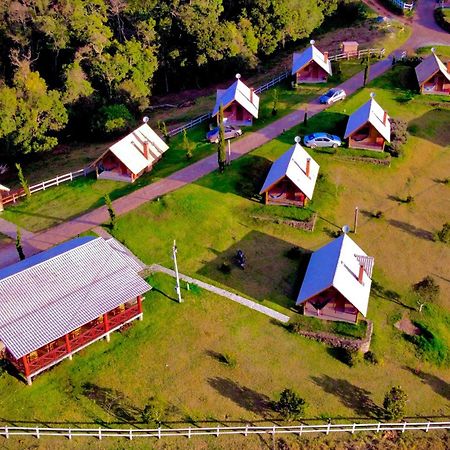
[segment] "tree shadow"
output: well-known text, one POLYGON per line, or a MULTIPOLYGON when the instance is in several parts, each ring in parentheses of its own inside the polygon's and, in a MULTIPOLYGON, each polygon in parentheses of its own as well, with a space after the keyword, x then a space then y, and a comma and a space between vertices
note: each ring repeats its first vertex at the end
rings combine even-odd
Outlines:
POLYGON ((432 232, 419 228, 415 227, 415 226, 405 222, 393 219, 389 219, 388 222, 389 224, 406 232, 416 237, 429 241, 434 241, 434 236, 432 232))
POLYGON ((450 127, 447 126, 450 122, 450 110, 442 108, 436 108, 415 119, 408 123, 408 131, 413 135, 427 140, 443 147, 448 146, 450 141, 450 127))
POLYGON ((433 390, 435 392, 443 397, 449 401, 450 401, 450 384, 436 376, 432 374, 427 373, 419 369, 414 369, 405 365, 403 368, 419 378, 425 383, 427 383, 433 390))
POLYGON ((286 307, 294 306, 294 301, 298 292, 300 280, 302 280, 310 257, 310 251, 302 248, 296 248, 296 256, 292 257, 293 244, 261 232, 253 230, 224 251, 220 252, 213 249, 212 252, 217 256, 212 260, 207 262, 196 272, 201 275, 259 301, 269 299, 286 307), (241 269, 236 263, 235 258, 238 250, 242 251, 246 258, 245 270, 241 269), (230 268, 229 273, 220 270, 224 263, 230 268))
POLYGON ((387 300, 405 308, 413 311, 416 309, 406 304, 401 301, 401 295, 396 292, 392 290, 386 289, 378 282, 375 280, 373 280, 371 285, 372 293, 378 297, 387 300))
POLYGON ((266 395, 259 393, 232 380, 228 378, 214 377, 207 380, 210 386, 213 388, 223 396, 230 399, 239 406, 247 410, 260 415, 263 415, 271 411, 271 400, 266 395))
POLYGON ((322 376, 312 376, 311 378, 314 383, 325 391, 338 397, 343 405, 353 410, 358 414, 364 417, 376 418, 380 418, 384 417, 384 409, 375 404, 371 398, 370 399, 371 392, 352 384, 348 381, 343 379, 335 379, 323 374, 322 376))
POLYGON ((142 411, 130 403, 128 399, 125 398, 124 394, 119 391, 109 388, 100 387, 92 383, 87 382, 82 385, 83 394, 99 406, 106 412, 111 415, 124 422, 131 423, 135 423, 141 416, 142 411))

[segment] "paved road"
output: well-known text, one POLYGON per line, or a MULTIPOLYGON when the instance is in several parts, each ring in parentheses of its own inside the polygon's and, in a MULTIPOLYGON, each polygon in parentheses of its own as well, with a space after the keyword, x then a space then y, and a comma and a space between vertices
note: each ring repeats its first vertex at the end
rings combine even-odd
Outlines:
MULTIPOLYGON (((217 165, 216 155, 211 155, 159 181, 138 190, 113 202, 117 215, 125 214, 145 203, 195 181, 216 169, 217 165)), ((33 235, 24 235, 23 244, 24 251, 27 256, 49 248, 108 221, 108 214, 105 207, 101 207, 62 224, 33 235)), ((413 29, 412 36, 402 48, 393 53, 397 55, 404 49, 439 43, 450 45, 450 35, 438 27, 434 22, 433 13, 434 0, 420 0, 418 8, 412 25, 413 29)), ((298 109, 258 131, 247 135, 233 144, 231 159, 235 159, 249 152, 282 134, 284 130, 289 129, 302 122, 304 115, 304 105, 299 105, 298 109)), ((0 267, 4 267, 17 261, 17 253, 14 245, 7 245, 0 250, 0 267)), ((371 66, 370 79, 376 78, 388 70, 391 66, 392 59, 388 57, 371 66)), ((340 85, 349 94, 353 93, 363 85, 363 71, 340 85)), ((309 118, 326 108, 315 100, 307 105, 309 118)))

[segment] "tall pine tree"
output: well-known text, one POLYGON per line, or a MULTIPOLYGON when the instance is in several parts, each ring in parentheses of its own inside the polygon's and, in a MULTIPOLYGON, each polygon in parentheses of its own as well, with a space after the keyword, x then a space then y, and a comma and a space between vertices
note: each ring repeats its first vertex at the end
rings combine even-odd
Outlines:
POLYGON ((219 131, 218 154, 218 158, 219 172, 223 173, 226 163, 226 152, 225 137, 224 122, 224 118, 223 105, 221 104, 219 108, 218 116, 219 126, 219 131))

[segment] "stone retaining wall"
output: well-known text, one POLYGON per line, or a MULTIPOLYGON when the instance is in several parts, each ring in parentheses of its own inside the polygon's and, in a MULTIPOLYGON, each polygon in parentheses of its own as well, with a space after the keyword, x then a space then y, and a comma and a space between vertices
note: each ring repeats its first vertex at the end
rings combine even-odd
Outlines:
POLYGON ((352 351, 361 351, 363 354, 369 351, 373 329, 373 322, 367 319, 367 329, 365 338, 360 339, 345 337, 330 333, 305 331, 299 330, 296 333, 304 337, 318 341, 330 346, 342 348, 352 351))

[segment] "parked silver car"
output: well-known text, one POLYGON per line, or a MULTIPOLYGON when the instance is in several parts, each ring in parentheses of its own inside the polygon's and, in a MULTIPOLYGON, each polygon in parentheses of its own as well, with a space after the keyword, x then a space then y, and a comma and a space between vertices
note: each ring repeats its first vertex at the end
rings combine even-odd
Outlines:
POLYGON ((321 147, 331 147, 336 148, 342 144, 341 139, 337 136, 322 132, 319 132, 308 135, 304 137, 304 142, 305 146, 312 148, 321 147))
MULTIPOLYGON (((232 126, 227 124, 224 128, 225 139, 230 139, 242 135, 242 130, 238 127, 232 126)), ((219 127, 216 127, 208 132, 206 135, 206 138, 209 142, 214 143, 218 143, 219 141, 219 127)))
POLYGON ((346 92, 342 89, 338 89, 332 88, 325 94, 320 97, 319 100, 321 104, 331 104, 336 102, 340 100, 344 100, 346 97, 346 92))

